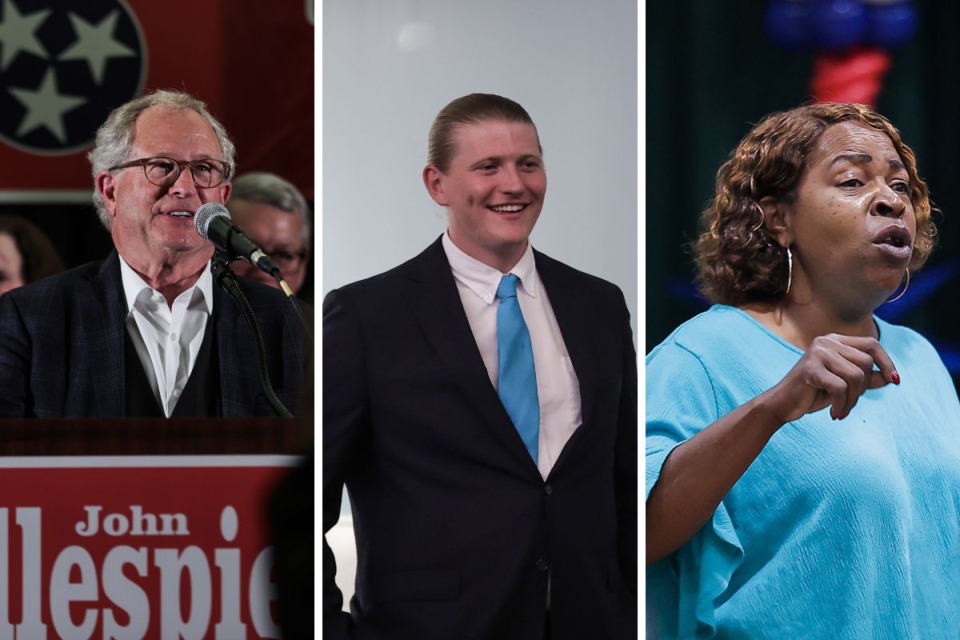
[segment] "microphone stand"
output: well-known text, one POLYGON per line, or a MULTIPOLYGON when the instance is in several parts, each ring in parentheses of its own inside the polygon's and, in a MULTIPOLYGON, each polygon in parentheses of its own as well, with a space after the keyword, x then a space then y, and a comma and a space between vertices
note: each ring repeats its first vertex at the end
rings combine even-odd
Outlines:
POLYGON ((306 336, 309 340, 310 344, 313 345, 313 338, 312 329, 308 324, 305 318, 294 294, 287 282, 283 278, 278 268, 270 273, 278 283, 281 289, 285 294, 293 307, 304 331, 306 336))
POLYGON ((235 276, 227 265, 227 261, 220 250, 216 250, 215 254, 211 262, 211 271, 215 282, 228 293, 237 305, 253 335, 256 348, 259 380, 263 391, 269 404, 279 416, 289 418, 293 416, 277 396, 270 381, 267 369, 265 349, 261 331, 249 303, 236 281, 235 276))

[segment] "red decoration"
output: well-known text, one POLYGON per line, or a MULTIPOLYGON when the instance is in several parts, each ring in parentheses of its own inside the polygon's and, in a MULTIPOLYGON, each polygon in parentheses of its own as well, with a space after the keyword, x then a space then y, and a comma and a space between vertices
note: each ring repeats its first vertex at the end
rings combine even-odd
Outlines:
POLYGON ((820 54, 815 60, 813 77, 811 81, 811 90, 817 102, 841 102, 858 103, 875 107, 877 97, 882 87, 883 76, 890 67, 890 56, 880 49, 859 49, 846 54, 820 54))

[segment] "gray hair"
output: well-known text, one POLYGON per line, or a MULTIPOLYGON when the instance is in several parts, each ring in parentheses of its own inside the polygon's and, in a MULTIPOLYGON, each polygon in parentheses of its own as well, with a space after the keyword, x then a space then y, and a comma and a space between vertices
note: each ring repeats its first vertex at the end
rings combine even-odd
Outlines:
POLYGON ((237 177, 233 182, 231 194, 228 202, 236 200, 266 204, 299 216, 303 222, 301 238, 305 246, 310 244, 311 226, 308 214, 309 210, 306 200, 299 190, 291 183, 278 175, 266 172, 250 172, 237 177))
MULTIPOLYGON (((232 177, 234 169, 235 147, 222 124, 210 113, 204 102, 185 92, 169 90, 158 90, 128 102, 113 110, 97 132, 95 146, 88 154, 95 183, 98 174, 127 161, 133 144, 133 132, 138 117, 147 109, 153 107, 164 107, 174 109, 186 109, 195 111, 211 126, 218 140, 222 155, 221 159, 230 166, 224 181, 229 181, 232 177)), ((107 229, 111 229, 112 219, 101 195, 95 186, 93 194, 93 202, 99 218, 107 229)))

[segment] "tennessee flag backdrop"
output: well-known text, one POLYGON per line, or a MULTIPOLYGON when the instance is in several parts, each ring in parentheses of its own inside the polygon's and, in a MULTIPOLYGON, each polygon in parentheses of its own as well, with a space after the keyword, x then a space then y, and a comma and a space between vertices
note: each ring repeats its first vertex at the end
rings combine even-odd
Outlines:
POLYGON ((93 182, 85 153, 92 147, 95 131, 113 108, 145 92, 158 88, 184 90, 205 101, 236 142, 238 171, 262 170, 275 172, 292 181, 312 200, 313 194, 313 30, 309 16, 311 3, 255 0, 86 0, 0 0, 0 168, 0 201, 9 202, 88 201, 93 182))

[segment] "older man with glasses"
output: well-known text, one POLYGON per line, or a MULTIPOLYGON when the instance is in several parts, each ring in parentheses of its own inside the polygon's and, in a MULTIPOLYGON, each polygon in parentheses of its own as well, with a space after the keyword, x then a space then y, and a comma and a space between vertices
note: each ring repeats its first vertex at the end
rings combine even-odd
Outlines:
MULTIPOLYGON (((268 254, 280 270, 284 280, 294 293, 307 300, 313 300, 310 291, 299 294, 306 280, 311 251, 311 229, 308 206, 305 198, 293 184, 277 175, 265 172, 251 172, 238 176, 234 181, 228 205, 232 218, 263 251, 268 254)), ((247 262, 241 262, 232 267, 238 275, 251 278, 279 288, 276 279, 247 262)))
MULTIPOLYGON (((167 416, 174 417, 274 415, 260 385, 252 335, 235 305, 214 283, 209 269, 215 247, 196 232, 193 217, 201 204, 225 202, 231 193, 235 149, 225 130, 200 100, 182 92, 157 91, 116 108, 97 132, 96 146, 89 154, 95 183, 94 202, 99 217, 111 236, 116 249, 104 261, 85 265, 3 296, 0 313, 0 416, 77 417, 167 416)), ((280 291, 245 281, 242 288, 262 327, 270 380, 281 402, 296 414, 305 357, 296 310, 280 291)))

